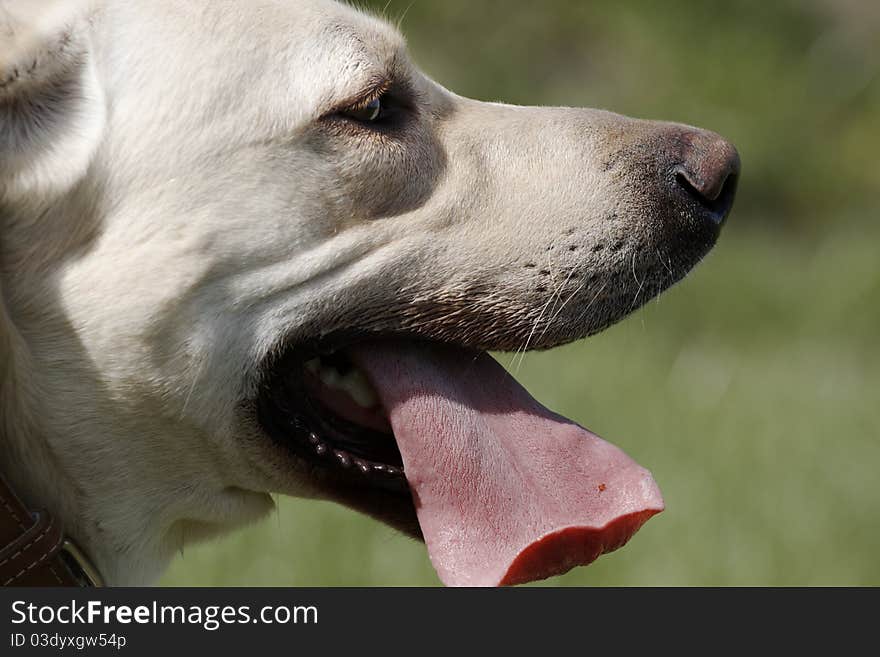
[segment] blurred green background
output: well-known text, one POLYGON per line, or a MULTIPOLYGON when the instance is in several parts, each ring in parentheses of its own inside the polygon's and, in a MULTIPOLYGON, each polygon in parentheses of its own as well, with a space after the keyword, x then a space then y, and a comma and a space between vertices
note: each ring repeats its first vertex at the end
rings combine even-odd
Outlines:
MULTIPOLYGON (((520 103, 601 107, 641 117, 673 120, 711 128, 738 145, 745 165, 737 205, 716 250, 681 284, 622 323, 594 338, 546 353, 528 355, 516 375, 539 400, 614 441, 653 472, 665 494, 667 511, 649 522, 626 548, 547 584, 606 585, 880 585, 880 161, 880 4, 874 0, 663 0, 400 0, 362 3, 401 23, 416 61, 443 85, 474 98, 520 103)), ((208 545, 187 549, 162 580, 166 585, 437 585, 423 546, 350 511, 330 504, 280 499, 277 517, 208 545)))

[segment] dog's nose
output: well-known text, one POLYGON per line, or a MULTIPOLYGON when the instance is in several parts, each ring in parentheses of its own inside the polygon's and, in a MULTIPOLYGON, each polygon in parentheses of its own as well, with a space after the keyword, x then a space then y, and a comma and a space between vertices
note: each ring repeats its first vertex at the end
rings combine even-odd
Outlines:
POLYGON ((674 166, 675 182, 679 189, 685 192, 695 204, 701 208, 711 221, 718 225, 722 225, 729 214, 732 207, 741 166, 739 154, 733 145, 714 133, 694 130, 681 135, 682 147, 680 154, 680 162, 674 166))

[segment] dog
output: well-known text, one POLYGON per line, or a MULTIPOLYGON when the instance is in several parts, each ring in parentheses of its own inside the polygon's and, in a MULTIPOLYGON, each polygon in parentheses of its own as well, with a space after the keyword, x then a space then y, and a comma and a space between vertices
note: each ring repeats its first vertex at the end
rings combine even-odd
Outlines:
POLYGON ((679 124, 640 120, 591 109, 520 107, 465 99, 439 85, 413 66, 400 33, 377 17, 332 0, 155 0, 144 4, 116 0, 0 0, 0 472, 31 508, 48 508, 112 586, 153 583, 181 547, 257 520, 273 510, 272 493, 337 500, 425 541, 442 580, 454 584, 513 583, 560 572, 591 559, 569 540, 557 562, 519 551, 556 530, 543 522, 570 506, 595 508, 601 519, 590 531, 618 524, 591 553, 618 547, 663 503, 650 476, 613 447, 537 404, 484 352, 550 348, 600 332, 679 280, 713 247, 733 202, 740 165, 735 147, 714 133, 679 124), (504 550, 517 569, 488 562, 504 550))

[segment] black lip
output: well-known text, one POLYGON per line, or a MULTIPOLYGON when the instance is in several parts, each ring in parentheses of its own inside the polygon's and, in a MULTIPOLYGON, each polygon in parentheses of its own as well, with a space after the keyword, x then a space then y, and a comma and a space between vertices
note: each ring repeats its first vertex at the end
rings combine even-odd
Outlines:
POLYGON ((342 344, 339 339, 308 345, 297 345, 287 350, 284 355, 267 365, 255 404, 257 420, 264 432, 276 443, 299 459, 336 474, 344 485, 364 486, 407 497, 410 493, 403 470, 402 458, 396 446, 393 436, 353 424, 334 414, 310 397, 303 384, 303 368, 305 363, 316 355, 337 351, 342 344))

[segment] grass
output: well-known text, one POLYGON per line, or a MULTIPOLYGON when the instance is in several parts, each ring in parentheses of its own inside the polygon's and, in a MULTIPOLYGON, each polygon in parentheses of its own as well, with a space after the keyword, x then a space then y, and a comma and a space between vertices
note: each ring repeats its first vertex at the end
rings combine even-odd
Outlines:
MULTIPOLYGON (((880 350, 876 336, 880 320, 880 233, 836 228, 819 238, 800 239, 787 232, 761 231, 734 220, 713 254, 682 284, 617 326, 594 338, 549 352, 528 355, 516 375, 538 399, 617 443, 653 472, 665 495, 668 510, 650 521, 624 549, 547 583, 577 585, 880 585, 880 410, 880 350)), ((162 580, 165 585, 437 585, 422 545, 396 535, 391 529, 332 504, 281 499, 276 517, 211 544, 187 549, 162 580)))

